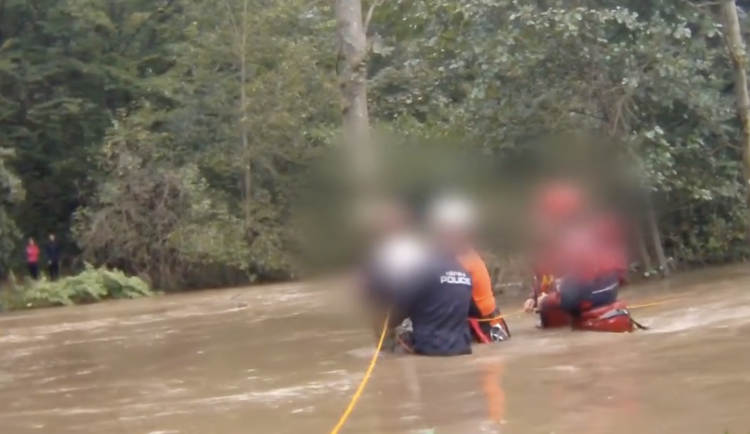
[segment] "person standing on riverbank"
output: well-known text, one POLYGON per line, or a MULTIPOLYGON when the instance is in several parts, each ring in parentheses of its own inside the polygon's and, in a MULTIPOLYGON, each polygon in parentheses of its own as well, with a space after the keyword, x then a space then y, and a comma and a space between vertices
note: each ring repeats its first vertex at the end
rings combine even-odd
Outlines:
POLYGON ((29 238, 28 243, 26 247, 26 255, 27 267, 31 278, 35 280, 38 279, 38 264, 39 256, 40 252, 38 247, 33 238, 29 238))
POLYGON ((54 234, 49 234, 49 240, 46 246, 46 253, 48 264, 48 273, 50 280, 55 281, 59 277, 60 267, 60 252, 58 243, 54 234))

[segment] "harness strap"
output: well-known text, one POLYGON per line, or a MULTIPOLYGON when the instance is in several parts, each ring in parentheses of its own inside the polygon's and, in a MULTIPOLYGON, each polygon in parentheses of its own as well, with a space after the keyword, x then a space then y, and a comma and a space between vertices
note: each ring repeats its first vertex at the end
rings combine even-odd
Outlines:
POLYGON ((618 316, 625 315, 629 316, 629 312, 625 309, 614 309, 606 312, 599 317, 599 319, 607 319, 618 316))
POLYGON ((608 319, 616 316, 623 315, 627 315, 632 323, 637 329, 642 330, 649 330, 649 327, 645 326, 633 319, 628 310, 626 309, 615 309, 607 312, 600 316, 599 319, 608 319))
POLYGON ((471 318, 468 320, 471 328, 474 332, 476 335, 478 339, 480 339, 481 343, 485 344, 490 343, 490 341, 488 337, 482 331, 478 321, 475 319, 471 318))
POLYGON ((647 326, 645 326, 636 321, 631 317, 630 319, 633 325, 637 328, 641 330, 648 330, 651 328, 647 326))

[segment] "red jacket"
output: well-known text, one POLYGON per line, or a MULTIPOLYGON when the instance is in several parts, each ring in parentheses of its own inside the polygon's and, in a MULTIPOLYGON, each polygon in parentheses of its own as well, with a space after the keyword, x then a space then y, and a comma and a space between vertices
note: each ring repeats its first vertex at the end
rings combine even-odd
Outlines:
POLYGON ((29 244, 26 248, 26 252, 27 262, 30 263, 37 263, 38 261, 40 252, 38 246, 35 244, 29 244))
POLYGON ((622 275, 627 271, 627 254, 623 235, 618 222, 613 218, 608 216, 572 225, 562 230, 555 239, 548 241, 535 258, 535 274, 539 283, 544 276, 553 276, 557 277, 570 276, 585 280, 592 280, 602 275, 616 272, 622 275))
POLYGON ((619 274, 621 284, 625 283, 627 275, 629 262, 626 232, 621 221, 614 216, 607 216, 605 215, 596 221, 602 242, 602 268, 607 272, 615 272, 619 274))

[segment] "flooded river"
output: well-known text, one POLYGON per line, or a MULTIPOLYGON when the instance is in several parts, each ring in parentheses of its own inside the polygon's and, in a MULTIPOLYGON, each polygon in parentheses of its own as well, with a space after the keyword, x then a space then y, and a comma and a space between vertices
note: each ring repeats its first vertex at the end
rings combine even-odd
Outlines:
MULTIPOLYGON (((328 434, 347 404, 369 362, 374 346, 372 333, 341 303, 339 290, 285 285, 240 291, 220 291, 80 307, 27 312, 0 316, 0 433, 105 434, 328 434)), ((666 287, 661 283, 626 291, 622 298, 636 303, 682 294, 685 298, 663 305, 633 311, 634 317, 654 330, 627 335, 536 331, 531 315, 509 318, 514 340, 498 345, 477 347, 474 356, 446 359, 381 357, 366 391, 342 432, 365 434, 405 433, 468 434, 479 433, 574 434, 711 434, 750 433, 750 272, 739 267, 679 276, 666 287)), ((506 311, 515 311, 521 300, 499 299, 506 311)))

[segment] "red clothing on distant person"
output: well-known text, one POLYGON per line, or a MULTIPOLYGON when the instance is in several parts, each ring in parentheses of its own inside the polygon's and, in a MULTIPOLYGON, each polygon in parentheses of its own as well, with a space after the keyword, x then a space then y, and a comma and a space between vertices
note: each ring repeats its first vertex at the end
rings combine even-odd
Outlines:
POLYGON ((535 270, 537 275, 569 276, 585 280, 592 280, 601 275, 614 272, 623 273, 627 270, 627 258, 625 246, 620 237, 611 237, 603 232, 604 226, 593 222, 587 224, 582 222, 567 228, 563 229, 557 238, 546 246, 544 250, 538 253, 535 270))
POLYGON ((38 263, 38 262, 40 251, 37 245, 35 244, 28 244, 26 248, 26 252, 27 260, 28 263, 38 263))
POLYGON ((598 228, 602 246, 602 265, 605 270, 617 272, 620 277, 620 284, 626 283, 629 262, 626 235, 621 221, 613 215, 605 215, 596 220, 595 224, 598 228))
POLYGON ((546 187, 541 193, 537 201, 536 210, 537 220, 541 225, 540 244, 537 248, 535 263, 535 275, 540 276, 570 277, 583 281, 590 281, 602 276, 616 271, 621 276, 627 269, 627 261, 624 235, 619 221, 613 215, 591 215, 591 210, 581 191, 574 185, 562 183, 553 183, 546 187))

